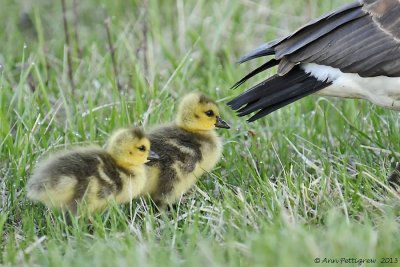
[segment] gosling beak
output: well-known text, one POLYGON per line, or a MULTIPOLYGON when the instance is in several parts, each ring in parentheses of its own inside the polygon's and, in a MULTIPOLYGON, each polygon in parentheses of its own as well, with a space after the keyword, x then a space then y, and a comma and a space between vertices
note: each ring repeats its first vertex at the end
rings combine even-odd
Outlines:
POLYGON ((217 115, 217 120, 215 124, 216 127, 221 128, 229 129, 230 127, 230 125, 228 124, 218 116, 217 115))
POLYGON ((151 150, 150 150, 149 154, 147 158, 149 160, 155 160, 160 158, 158 154, 151 150))

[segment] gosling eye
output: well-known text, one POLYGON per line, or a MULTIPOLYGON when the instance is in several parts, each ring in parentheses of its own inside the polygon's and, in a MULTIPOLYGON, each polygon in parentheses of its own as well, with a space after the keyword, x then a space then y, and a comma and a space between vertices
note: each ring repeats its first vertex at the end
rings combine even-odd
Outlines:
POLYGON ((209 117, 210 117, 214 116, 214 112, 211 110, 209 110, 204 113, 209 117))
POLYGON ((138 147, 139 150, 144 152, 145 150, 146 152, 146 148, 143 144, 142 146, 138 147))
POLYGON ((130 153, 128 154, 133 155, 133 152, 131 151, 128 152, 130 153))

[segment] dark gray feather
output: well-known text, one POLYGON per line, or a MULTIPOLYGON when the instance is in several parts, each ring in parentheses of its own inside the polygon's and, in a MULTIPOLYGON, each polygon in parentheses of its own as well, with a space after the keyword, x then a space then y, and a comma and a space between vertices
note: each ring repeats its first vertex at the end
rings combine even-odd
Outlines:
POLYGON ((363 9, 372 15, 375 22, 387 33, 398 40, 400 40, 400 2, 397 0, 371 0, 367 1, 365 0, 363 9))
MULTIPOLYGON (((301 80, 301 74, 295 65, 305 63, 313 63, 338 68, 343 72, 356 73, 363 77, 373 77, 377 76, 400 77, 400 0, 361 0, 338 9, 312 21, 289 36, 272 41, 260 46, 239 61, 243 62, 255 58, 270 55, 274 56, 274 63, 278 62, 278 74, 253 87, 227 104, 235 110, 239 109, 240 115, 244 115, 257 110, 261 111, 250 119, 252 120, 259 118, 304 96, 326 87, 332 81, 320 81, 320 83, 307 79, 301 80)), ((266 69, 265 64, 241 79, 239 84, 266 69)))
POLYGON ((275 46, 275 58, 279 59, 286 55, 291 54, 311 43, 328 34, 339 27, 358 18, 365 16, 365 13, 359 8, 351 8, 353 9, 346 10, 327 19, 321 20, 317 24, 313 24, 303 28, 289 38, 279 44, 275 46))

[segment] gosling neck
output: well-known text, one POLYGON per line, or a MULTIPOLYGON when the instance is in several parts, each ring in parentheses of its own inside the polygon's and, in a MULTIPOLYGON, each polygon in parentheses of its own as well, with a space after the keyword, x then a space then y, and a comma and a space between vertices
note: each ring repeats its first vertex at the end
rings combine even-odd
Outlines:
POLYGON ((138 172, 142 172, 140 171, 144 170, 144 166, 140 165, 133 165, 127 166, 117 165, 120 167, 128 171, 133 174, 138 172))
POLYGON ((192 127, 190 127, 184 123, 183 123, 178 120, 175 123, 176 126, 181 129, 185 131, 193 133, 206 135, 214 132, 215 129, 206 129, 204 130, 200 129, 196 129, 192 127))
POLYGON ((116 166, 125 170, 128 170, 130 172, 135 171, 141 168, 144 163, 142 164, 136 164, 130 163, 128 164, 124 162, 117 159, 113 154, 109 154, 114 161, 114 162, 116 166))

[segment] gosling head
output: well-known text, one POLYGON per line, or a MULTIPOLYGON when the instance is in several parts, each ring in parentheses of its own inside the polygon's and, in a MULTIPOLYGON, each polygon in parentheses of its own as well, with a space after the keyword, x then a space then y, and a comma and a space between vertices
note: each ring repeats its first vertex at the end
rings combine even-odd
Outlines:
POLYGON ((128 128, 124 129, 121 129, 112 134, 108 141, 106 146, 106 150, 114 159, 119 166, 126 168, 142 165, 150 160, 158 158, 158 155, 154 152, 150 150, 150 142, 141 129, 137 128, 128 128))
POLYGON ((221 119, 219 111, 217 104, 213 100, 206 96, 198 92, 194 92, 187 95, 181 100, 178 110, 176 121, 177 125, 182 128, 189 131, 196 132, 207 131, 212 130, 216 128, 224 128, 229 129, 230 127, 226 122, 221 119))

